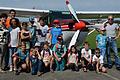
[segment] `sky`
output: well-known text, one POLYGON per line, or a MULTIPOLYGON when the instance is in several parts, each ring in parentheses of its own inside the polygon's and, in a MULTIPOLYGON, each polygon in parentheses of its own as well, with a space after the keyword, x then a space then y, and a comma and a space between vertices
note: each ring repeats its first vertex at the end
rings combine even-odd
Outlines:
MULTIPOLYGON (((7 7, 22 8, 27 8, 32 9, 34 6, 36 9, 47 10, 61 10, 66 11, 68 10, 65 4, 65 0, 0 0, 0 7, 7 7)), ((78 11, 120 11, 120 0, 70 0, 70 2, 73 8, 78 11)))

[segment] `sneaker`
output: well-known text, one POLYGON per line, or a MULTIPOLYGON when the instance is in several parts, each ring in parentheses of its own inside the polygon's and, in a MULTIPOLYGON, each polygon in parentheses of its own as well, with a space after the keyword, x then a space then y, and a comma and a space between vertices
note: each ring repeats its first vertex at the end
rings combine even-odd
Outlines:
POLYGON ((15 68, 12 70, 16 71, 18 69, 15 68))
POLYGON ((54 73, 54 70, 52 69, 49 70, 51 71, 49 72, 54 73))
POLYGON ((12 72, 13 70, 11 66, 9 71, 12 72))
POLYGON ((20 73, 19 69, 18 71, 17 69, 15 72, 15 75, 19 75, 20 73))
POLYGON ((39 72, 38 75, 39 76, 43 75, 44 73, 43 72, 39 72))
POLYGON ((108 68, 111 69, 112 67, 112 65, 108 65, 108 68))
POLYGON ((120 70, 120 66, 118 64, 116 67, 117 70, 120 70))
POLYGON ((0 72, 5 72, 5 71, 0 68, 0 72))

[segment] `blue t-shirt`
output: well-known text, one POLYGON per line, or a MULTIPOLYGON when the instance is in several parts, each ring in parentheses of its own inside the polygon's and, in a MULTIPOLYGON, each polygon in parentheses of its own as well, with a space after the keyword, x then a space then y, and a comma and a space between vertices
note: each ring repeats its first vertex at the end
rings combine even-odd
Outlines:
POLYGON ((21 49, 18 49, 16 53, 17 53, 18 56, 22 62, 26 61, 26 58, 29 57, 29 54, 26 50, 26 53, 24 54, 21 49))
POLYGON ((62 35, 62 30, 59 26, 58 28, 55 27, 51 29, 52 41, 51 40, 52 44, 56 44, 57 43, 57 39, 58 35, 62 35))
POLYGON ((101 48, 106 48, 106 43, 107 37, 104 35, 98 34, 96 37, 96 41, 98 42, 98 46, 96 47, 101 48))

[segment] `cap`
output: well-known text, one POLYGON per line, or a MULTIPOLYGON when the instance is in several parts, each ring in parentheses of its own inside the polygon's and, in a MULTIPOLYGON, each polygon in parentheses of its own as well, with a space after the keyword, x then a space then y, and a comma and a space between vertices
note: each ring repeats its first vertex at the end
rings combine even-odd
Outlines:
POLYGON ((101 25, 100 30, 104 30, 106 29, 102 26, 101 25))
POLYGON ((29 20, 30 22, 34 22, 34 17, 30 17, 29 20))
POLYGON ((60 21, 56 19, 52 22, 55 24, 55 23, 58 24, 60 23, 60 21))

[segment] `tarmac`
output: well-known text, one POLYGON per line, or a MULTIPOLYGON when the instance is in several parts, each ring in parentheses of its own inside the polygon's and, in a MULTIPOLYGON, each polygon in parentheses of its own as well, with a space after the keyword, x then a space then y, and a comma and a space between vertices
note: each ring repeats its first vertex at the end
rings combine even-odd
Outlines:
POLYGON ((10 72, 8 71, 4 73, 0 73, 0 80, 120 80, 120 72, 118 69, 117 71, 115 67, 111 68, 113 69, 108 69, 108 72, 107 73, 103 73, 99 74, 94 71, 83 72, 80 68, 79 72, 75 72, 70 70, 60 71, 56 71, 53 73, 50 72, 46 73, 39 77, 36 75, 31 75, 31 73, 27 73, 23 72, 19 74, 21 75, 15 75, 15 72, 10 72))

